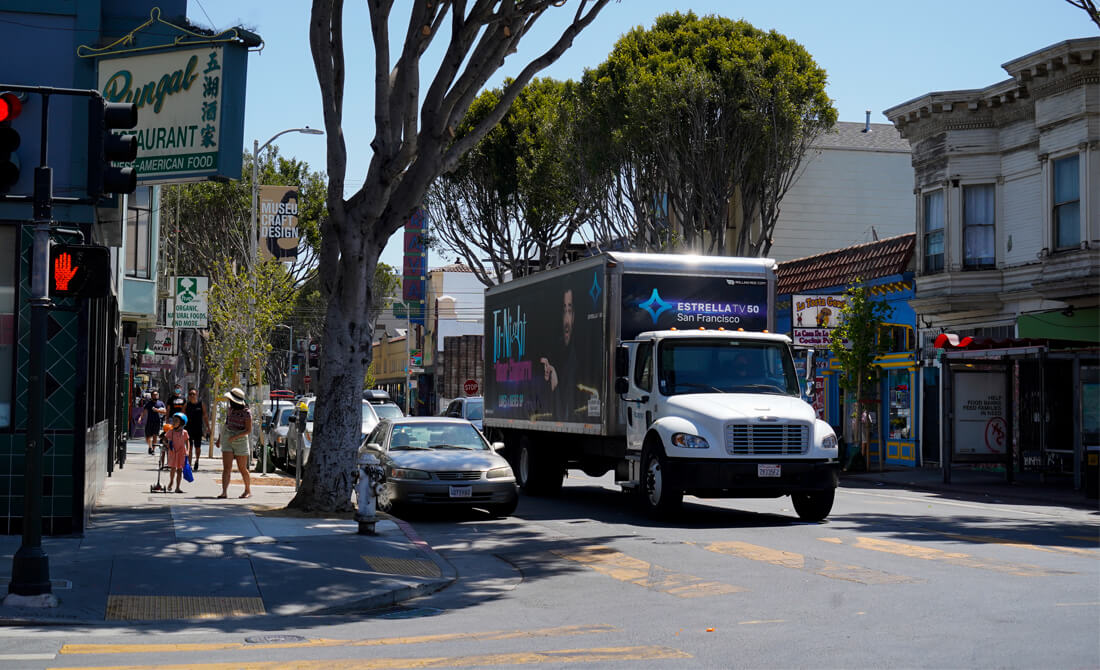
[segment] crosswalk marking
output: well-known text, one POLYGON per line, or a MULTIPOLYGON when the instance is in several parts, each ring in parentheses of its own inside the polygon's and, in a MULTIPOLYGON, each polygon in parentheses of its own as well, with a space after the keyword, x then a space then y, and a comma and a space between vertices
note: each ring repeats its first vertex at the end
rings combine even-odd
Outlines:
POLYGON ((1019 540, 1008 538, 999 538, 991 536, 979 536, 940 532, 943 536, 968 542, 997 544, 1050 553, 1066 553, 1100 559, 1100 554, 1094 551, 1072 547, 1054 546, 1041 546, 1019 540))
POLYGON ((550 550, 553 554, 582 564, 600 573, 621 581, 631 583, 653 590, 660 591, 682 598, 693 598, 727 594, 744 591, 743 587, 712 581, 707 581, 691 575, 673 572, 641 560, 629 556, 605 546, 591 546, 578 550, 550 550))
POLYGON ((386 646, 444 642, 456 640, 488 641, 580 635, 619 632, 618 627, 608 624, 566 626, 529 630, 492 631, 383 638, 359 640, 315 639, 302 642, 272 643, 268 644, 224 643, 78 644, 63 645, 59 653, 65 655, 92 654, 159 653, 235 650, 283 649, 313 647, 366 646, 386 646))
POLYGON ((993 559, 980 559, 962 552, 949 552, 933 548, 868 537, 858 537, 853 545, 859 548, 924 560, 936 561, 958 566, 988 570, 1020 576, 1048 576, 1076 574, 1072 572, 1049 569, 1034 565, 1010 563, 993 559))
POLYGON ((66 670, 269 670, 292 667, 296 670, 394 670, 400 668, 431 668, 486 667, 512 665, 594 663, 617 661, 644 661, 686 659, 694 658, 689 654, 677 649, 661 646, 635 646, 505 653, 447 657, 347 659, 251 661, 192 663, 173 665, 135 665, 104 667, 67 668, 66 670))
POLYGON ((740 542, 715 542, 703 547, 708 551, 767 563, 787 568, 801 570, 829 578, 865 584, 891 584, 916 583, 923 581, 908 576, 892 574, 864 567, 836 563, 832 561, 812 558, 808 559, 801 554, 740 542))

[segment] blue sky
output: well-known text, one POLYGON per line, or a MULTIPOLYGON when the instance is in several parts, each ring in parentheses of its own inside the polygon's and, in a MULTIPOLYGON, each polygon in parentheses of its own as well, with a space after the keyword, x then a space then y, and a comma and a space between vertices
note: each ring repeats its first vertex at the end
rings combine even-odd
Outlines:
MULTIPOLYGON (((860 0, 802 1, 790 0, 759 0, 755 2, 620 0, 609 4, 562 58, 539 75, 565 79, 578 79, 586 68, 601 64, 620 35, 637 25, 650 26, 657 15, 676 10, 744 19, 761 29, 774 29, 803 44, 828 74, 827 91, 843 121, 862 121, 870 108, 873 122, 886 123, 881 111, 929 92, 983 87, 1008 78, 1000 64, 1062 40, 1096 35, 1097 30, 1084 13, 1063 0, 925 0, 919 4, 860 0)), ((220 29, 241 25, 257 31, 265 40, 265 49, 249 56, 245 133, 247 149, 284 129, 303 126, 323 128, 319 92, 308 44, 309 3, 301 0, 188 0, 188 16, 197 23, 220 29)), ((343 131, 349 155, 347 179, 350 194, 361 182, 369 161, 373 129, 372 90, 373 51, 365 2, 348 0, 344 20, 347 68, 343 131)), ((497 85, 552 42, 577 6, 572 0, 563 8, 550 11, 489 85, 497 85)), ((307 161, 314 170, 325 171, 324 138, 290 133, 275 141, 282 153, 307 161)), ((381 260, 400 267, 401 245, 396 236, 387 246, 381 260)), ((452 259, 429 258, 431 268, 452 259)), ((431 50, 421 70, 431 70, 431 50)), ((397 41, 405 31, 397 25, 397 41)))

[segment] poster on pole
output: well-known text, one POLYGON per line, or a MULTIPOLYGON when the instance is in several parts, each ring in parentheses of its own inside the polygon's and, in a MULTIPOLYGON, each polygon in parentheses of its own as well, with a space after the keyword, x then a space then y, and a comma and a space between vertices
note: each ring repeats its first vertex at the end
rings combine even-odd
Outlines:
POLYGON ((208 278, 198 276, 174 277, 172 293, 174 297, 167 302, 167 324, 175 328, 185 328, 206 329, 208 325, 208 304, 207 300, 208 284, 208 278))
POLYGON ((259 248, 261 258, 291 262, 296 261, 300 242, 299 224, 299 186, 260 186, 257 213, 260 239, 259 248))
POLYGON ((954 443, 953 452, 958 455, 983 456, 1003 456, 1006 452, 1008 441, 1005 394, 1006 384, 1005 372, 1001 371, 979 372, 957 372, 954 377, 955 391, 954 443))

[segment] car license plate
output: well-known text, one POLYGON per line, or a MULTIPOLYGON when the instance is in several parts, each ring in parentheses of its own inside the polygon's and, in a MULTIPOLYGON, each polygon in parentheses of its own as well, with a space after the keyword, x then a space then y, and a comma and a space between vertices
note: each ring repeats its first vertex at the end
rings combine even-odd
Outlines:
POLYGON ((472 486, 449 486, 449 496, 452 498, 468 498, 472 497, 472 486))
POLYGON ((767 477, 781 477, 781 466, 778 464, 758 464, 758 477, 762 478, 767 477))

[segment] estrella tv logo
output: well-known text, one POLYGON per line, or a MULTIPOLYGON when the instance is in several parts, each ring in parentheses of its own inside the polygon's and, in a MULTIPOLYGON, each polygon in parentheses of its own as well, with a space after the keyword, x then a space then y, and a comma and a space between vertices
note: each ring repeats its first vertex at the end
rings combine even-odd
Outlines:
POLYGON ((659 316, 663 313, 674 308, 675 305, 664 300, 660 296, 658 290, 654 288, 648 300, 639 303, 638 307, 647 312, 651 317, 654 324, 657 324, 659 316))

